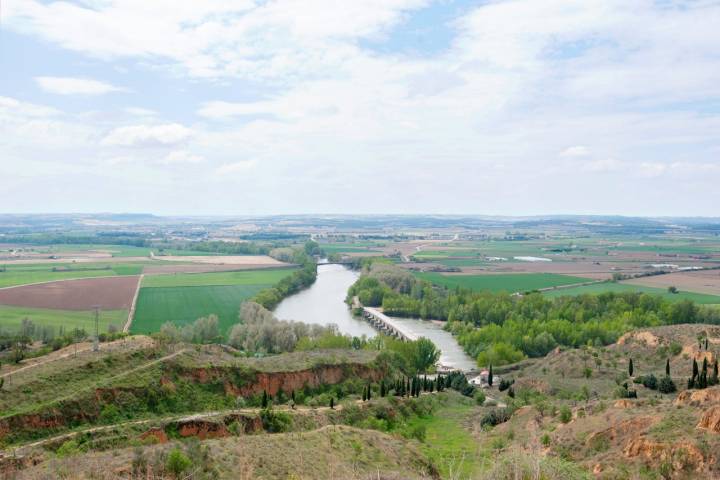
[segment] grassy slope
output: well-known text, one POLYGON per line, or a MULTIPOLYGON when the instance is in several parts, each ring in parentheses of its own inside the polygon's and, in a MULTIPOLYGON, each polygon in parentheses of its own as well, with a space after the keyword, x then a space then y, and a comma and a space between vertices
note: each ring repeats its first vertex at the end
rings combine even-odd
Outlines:
POLYGON ((450 404, 440 409, 436 414, 425 417, 416 417, 409 421, 410 428, 422 427, 426 428, 426 436, 420 450, 439 468, 442 478, 474 478, 480 468, 482 455, 477 442, 463 424, 468 417, 475 411, 471 401, 453 393, 449 392, 454 398, 450 404))
MULTIPOLYGON (((94 321, 93 312, 87 311, 74 311, 54 310, 7 306, 1 305, 0 310, 0 327, 10 330, 16 330, 25 318, 31 319, 36 326, 50 326, 55 328, 57 332, 61 326, 68 330, 76 328, 84 329, 89 332, 94 330, 94 321)), ((101 311, 99 326, 100 332, 106 332, 110 324, 121 328, 127 319, 128 312, 124 310, 101 311)))
POLYGON ((585 278, 546 273, 532 274, 509 274, 487 275, 445 275, 432 273, 416 273, 418 277, 436 284, 452 288, 458 286, 476 291, 487 290, 496 292, 503 291, 511 292, 532 290, 542 288, 580 283, 590 281, 585 278))
POLYGON ((283 269, 270 269, 239 271, 204 273, 198 273, 166 275, 155 275, 145 277, 142 284, 142 288, 173 287, 208 286, 231 285, 273 285, 294 272, 294 269, 285 268, 283 269))
POLYGON ((626 284, 618 283, 600 283, 598 284, 556 290, 544 292, 544 294, 550 297, 568 296, 584 294, 594 294, 606 292, 644 292, 650 294, 662 296, 670 301, 691 300, 700 304, 716 304, 720 303, 720 296, 689 292, 681 292, 677 294, 670 294, 664 289, 626 284))

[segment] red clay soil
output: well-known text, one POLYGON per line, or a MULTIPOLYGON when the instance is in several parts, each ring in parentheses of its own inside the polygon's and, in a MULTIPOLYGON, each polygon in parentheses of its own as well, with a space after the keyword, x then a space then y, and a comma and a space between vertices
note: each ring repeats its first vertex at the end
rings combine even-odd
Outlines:
POLYGON ((105 310, 130 309, 135 292, 139 276, 119 276, 115 277, 92 278, 51 282, 33 285, 20 286, 6 289, 0 289, 0 304, 33 308, 38 308, 68 310, 90 310, 96 305, 105 310))

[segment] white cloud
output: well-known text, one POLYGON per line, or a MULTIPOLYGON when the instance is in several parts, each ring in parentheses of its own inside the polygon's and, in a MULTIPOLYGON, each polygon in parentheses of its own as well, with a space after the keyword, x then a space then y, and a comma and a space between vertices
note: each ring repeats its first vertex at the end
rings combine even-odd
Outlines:
POLYGON ((205 158, 199 155, 193 154, 187 151, 180 150, 171 152, 162 159, 161 158, 160 163, 165 165, 180 164, 192 164, 203 163, 205 160, 205 158))
POLYGON ((151 125, 137 125, 120 127, 113 130, 106 136, 102 139, 101 144, 107 146, 165 146, 181 144, 189 139, 192 135, 192 131, 182 125, 174 123, 175 124, 151 125))
POLYGON ((583 146, 572 146, 563 150, 560 155, 564 157, 585 157, 590 155, 590 151, 587 147, 583 146))
POLYGON ((0 114, 12 114, 27 117, 47 117, 56 115, 60 113, 59 111, 53 108, 41 105, 19 101, 19 100, 9 97, 4 97, 0 96, 0 114))
POLYGON ((149 117, 158 115, 158 112, 154 110, 138 107, 127 107, 123 109, 127 114, 144 117, 149 117))
POLYGON ((245 172, 252 169, 256 166, 257 162, 254 158, 249 160, 223 164, 214 171, 219 176, 230 175, 245 172))
POLYGON ((44 76, 35 78, 36 83, 44 90, 50 93, 65 95, 101 95, 113 92, 127 91, 127 89, 96 80, 84 78, 64 77, 55 77, 44 76))

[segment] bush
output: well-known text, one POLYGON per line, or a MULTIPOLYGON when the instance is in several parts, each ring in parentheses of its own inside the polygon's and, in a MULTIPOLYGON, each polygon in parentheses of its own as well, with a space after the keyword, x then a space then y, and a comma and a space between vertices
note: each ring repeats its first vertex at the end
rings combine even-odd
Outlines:
POLYGON ((660 379, 658 386, 658 390, 662 393, 666 394, 668 393, 672 393, 676 391, 676 386, 670 376, 666 375, 660 379))
POLYGON ((267 408, 262 410, 260 415, 262 420, 263 426, 266 431, 272 433, 278 433, 287 432, 292 424, 292 418, 289 414, 282 412, 276 412, 271 409, 273 408, 267 408))
POLYGON ((560 419, 562 423, 567 423, 570 421, 572 417, 572 413, 570 409, 565 405, 563 405, 560 409, 560 419))
POLYGON ((57 456, 62 458, 80 453, 80 449, 78 443, 74 440, 68 440, 61 445, 56 452, 57 456))
POLYGON ((643 386, 652 390, 656 390, 658 387, 658 383, 657 379, 654 374, 650 374, 642 377, 642 382, 643 386))
POLYGON ((485 403, 486 397, 485 393, 481 390, 476 390, 474 397, 475 400, 478 405, 482 405, 485 403))
POLYGON ((165 466, 166 470, 171 473, 176 477, 178 477, 192 465, 191 460, 180 449, 176 448, 169 452, 165 466))
POLYGON ((503 378, 500 382, 498 387, 499 391, 503 391, 508 389, 512 385, 514 384, 514 380, 507 380, 503 378))
POLYGON ((491 410, 485 414, 481 420, 481 426, 495 426, 501 423, 503 423, 510 419, 512 411, 506 408, 504 409, 495 409, 491 410))
POLYGON ((551 441, 550 437, 546 432, 541 438, 541 442, 544 447, 548 447, 550 445, 551 441))

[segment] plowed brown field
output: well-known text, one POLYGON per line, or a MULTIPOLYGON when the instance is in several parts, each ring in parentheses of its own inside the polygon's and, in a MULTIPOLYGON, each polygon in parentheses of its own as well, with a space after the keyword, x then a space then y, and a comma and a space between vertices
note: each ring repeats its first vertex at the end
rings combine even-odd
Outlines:
POLYGON ((95 305, 105 310, 129 309, 135 293, 139 276, 119 276, 59 281, 0 289, 0 304, 36 308, 68 310, 91 310, 95 305))

